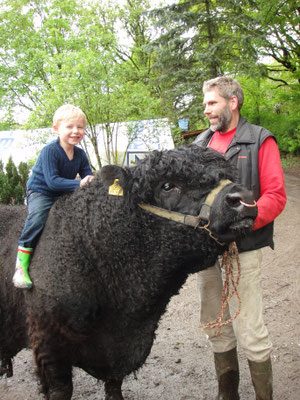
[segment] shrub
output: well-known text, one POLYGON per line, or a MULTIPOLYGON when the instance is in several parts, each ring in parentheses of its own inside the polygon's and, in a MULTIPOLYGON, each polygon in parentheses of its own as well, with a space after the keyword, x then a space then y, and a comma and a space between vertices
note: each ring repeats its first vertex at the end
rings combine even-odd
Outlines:
POLYGON ((7 163, 5 168, 3 168, 3 163, 4 162, 0 161, 0 203, 7 204, 24 204, 24 200, 26 196, 26 183, 28 179, 29 175, 29 167, 27 163, 22 162, 17 169, 11 157, 10 156, 7 163))

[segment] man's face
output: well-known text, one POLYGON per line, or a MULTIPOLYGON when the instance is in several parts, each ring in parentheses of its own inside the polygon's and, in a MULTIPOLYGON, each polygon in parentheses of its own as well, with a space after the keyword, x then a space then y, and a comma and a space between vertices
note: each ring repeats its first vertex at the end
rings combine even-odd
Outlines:
POLYGON ((230 105, 230 101, 219 95, 218 89, 211 89, 205 93, 204 97, 203 104, 205 108, 204 113, 210 122, 210 126, 213 131, 218 131, 223 133, 228 131, 232 120, 232 111, 230 105))

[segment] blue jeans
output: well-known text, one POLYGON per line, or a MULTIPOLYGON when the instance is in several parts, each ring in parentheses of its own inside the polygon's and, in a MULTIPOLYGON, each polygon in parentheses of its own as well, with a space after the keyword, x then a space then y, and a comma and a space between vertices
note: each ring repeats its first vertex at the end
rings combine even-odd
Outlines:
POLYGON ((18 242, 19 246, 30 248, 35 248, 46 222, 50 209, 54 203, 59 197, 51 197, 37 192, 29 191, 27 195, 28 215, 22 232, 18 242))

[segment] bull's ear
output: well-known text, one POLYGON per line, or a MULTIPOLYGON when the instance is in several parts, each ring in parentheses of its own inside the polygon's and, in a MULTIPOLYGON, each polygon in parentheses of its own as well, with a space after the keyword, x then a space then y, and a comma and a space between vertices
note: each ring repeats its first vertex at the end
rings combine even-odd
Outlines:
POLYGON ((111 194, 122 195, 121 191, 127 186, 128 177, 128 173, 122 168, 116 165, 107 165, 102 168, 100 174, 104 185, 110 189, 111 193, 111 194))

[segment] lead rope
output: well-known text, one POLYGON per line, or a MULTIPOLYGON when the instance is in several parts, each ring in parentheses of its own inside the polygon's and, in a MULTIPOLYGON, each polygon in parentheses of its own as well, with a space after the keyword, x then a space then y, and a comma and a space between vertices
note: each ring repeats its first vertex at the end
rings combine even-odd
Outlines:
POLYGON ((225 279, 223 287, 221 305, 221 311, 219 315, 216 320, 203 325, 203 329, 209 329, 218 328, 217 333, 215 334, 219 335, 222 327, 229 325, 232 321, 236 319, 240 312, 241 306, 241 301, 240 296, 237 290, 237 286, 240 279, 241 269, 238 252, 237 246, 235 242, 231 242, 228 250, 223 255, 221 266, 225 272, 225 279), (224 316, 227 304, 234 294, 236 294, 238 303, 238 308, 236 312, 233 317, 226 321, 224 321, 224 316), (234 277, 234 273, 233 264, 234 260, 236 259, 238 270, 236 281, 234 277))

